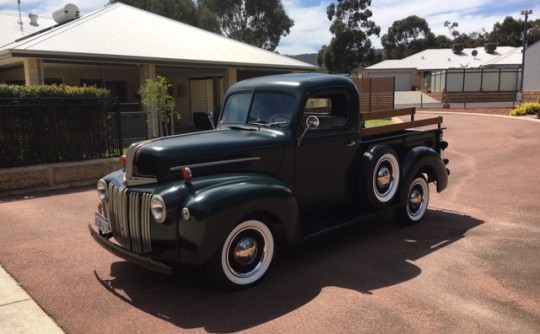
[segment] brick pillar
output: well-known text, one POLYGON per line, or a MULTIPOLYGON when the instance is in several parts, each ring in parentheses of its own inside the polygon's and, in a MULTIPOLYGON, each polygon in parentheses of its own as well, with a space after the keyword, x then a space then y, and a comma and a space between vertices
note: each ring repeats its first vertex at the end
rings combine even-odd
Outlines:
POLYGON ((23 62, 24 64, 24 68, 25 82, 26 86, 30 86, 43 85, 44 81, 43 60, 41 59, 25 58, 23 62))
MULTIPOLYGON (((159 136, 159 127, 157 115, 156 113, 152 113, 144 106, 147 116, 147 136, 150 138, 155 138, 159 136)), ((144 64, 139 66, 139 72, 140 86, 144 85, 147 80, 151 80, 156 78, 156 66, 153 64, 144 64)))

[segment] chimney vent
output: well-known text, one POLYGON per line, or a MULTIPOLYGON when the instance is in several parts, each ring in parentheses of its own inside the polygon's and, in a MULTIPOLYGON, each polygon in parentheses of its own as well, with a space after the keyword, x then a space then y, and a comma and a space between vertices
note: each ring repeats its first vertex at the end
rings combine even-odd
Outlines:
POLYGON ((29 14, 30 24, 30 25, 34 26, 38 26, 37 19, 38 19, 38 15, 34 14, 29 14))
POLYGON ((497 44, 495 43, 487 43, 484 48, 487 54, 493 54, 497 48, 497 44))
POLYGON ((455 54, 461 54, 464 49, 464 45, 462 44, 454 44, 452 48, 452 52, 455 54))

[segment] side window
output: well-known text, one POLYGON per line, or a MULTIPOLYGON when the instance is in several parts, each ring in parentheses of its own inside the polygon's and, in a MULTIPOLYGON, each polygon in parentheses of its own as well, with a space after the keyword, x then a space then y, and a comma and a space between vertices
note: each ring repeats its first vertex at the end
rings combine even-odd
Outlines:
POLYGON ((332 110, 332 100, 326 97, 312 97, 306 102, 305 111, 306 114, 323 115, 330 115, 332 110))
POLYGON ((318 116, 320 123, 318 130, 333 129, 347 127, 350 123, 350 104, 349 102, 350 96, 347 92, 331 91, 333 92, 316 93, 307 100, 304 110, 304 121, 301 126, 305 127, 305 121, 310 115, 318 116))

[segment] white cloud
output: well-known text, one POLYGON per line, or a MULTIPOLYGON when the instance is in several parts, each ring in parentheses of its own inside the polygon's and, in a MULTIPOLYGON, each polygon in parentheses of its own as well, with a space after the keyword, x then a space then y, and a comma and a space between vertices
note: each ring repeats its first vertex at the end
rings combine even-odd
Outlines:
MULTIPOLYGON (((529 17, 532 21, 540 16, 540 0, 457 0, 445 3, 438 0, 410 0, 406 1, 386 0, 373 0, 370 8, 373 13, 372 20, 381 27, 381 36, 385 34, 394 21, 403 19, 411 15, 415 15, 426 19, 433 33, 450 36, 447 28, 444 27, 444 21, 459 22, 458 32, 467 33, 479 31, 483 28, 489 32, 497 21, 502 22, 506 16, 520 17, 520 11, 526 9, 533 9, 533 14, 529 17)), ((286 12, 295 22, 289 35, 282 38, 277 49, 280 53, 292 55, 304 53, 316 53, 323 45, 327 45, 332 37, 329 31, 330 23, 326 16, 326 7, 331 3, 337 1, 325 0, 282 0, 286 12)), ((60 3, 56 0, 21 0, 21 10, 23 14, 34 13, 40 16, 52 17, 52 12, 59 9, 69 2, 78 6, 82 15, 86 15, 105 6, 109 0, 72 0, 60 3)), ((19 6, 15 0, 0 0, 0 12, 17 12, 19 6)), ((372 41, 374 46, 380 48, 380 39, 373 36, 372 41)))
POLYGON ((330 22, 326 17, 326 8, 330 3, 326 1, 321 1, 318 6, 302 7, 301 1, 295 0, 284 0, 283 3, 285 10, 289 16, 294 20, 294 24, 289 35, 282 38, 278 47, 276 50, 282 54, 292 55, 317 52, 323 45, 328 44, 332 36, 329 31, 330 22))

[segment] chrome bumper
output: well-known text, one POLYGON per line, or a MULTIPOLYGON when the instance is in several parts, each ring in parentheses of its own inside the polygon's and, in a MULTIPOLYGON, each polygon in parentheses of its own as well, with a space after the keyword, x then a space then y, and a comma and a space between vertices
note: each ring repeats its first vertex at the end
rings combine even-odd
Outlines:
POLYGON ((101 246, 113 254, 129 262, 133 263, 150 270, 162 273, 170 274, 173 268, 161 262, 155 260, 148 256, 135 253, 116 244, 110 241, 104 236, 94 229, 90 223, 89 225, 89 229, 92 236, 95 241, 101 246))

